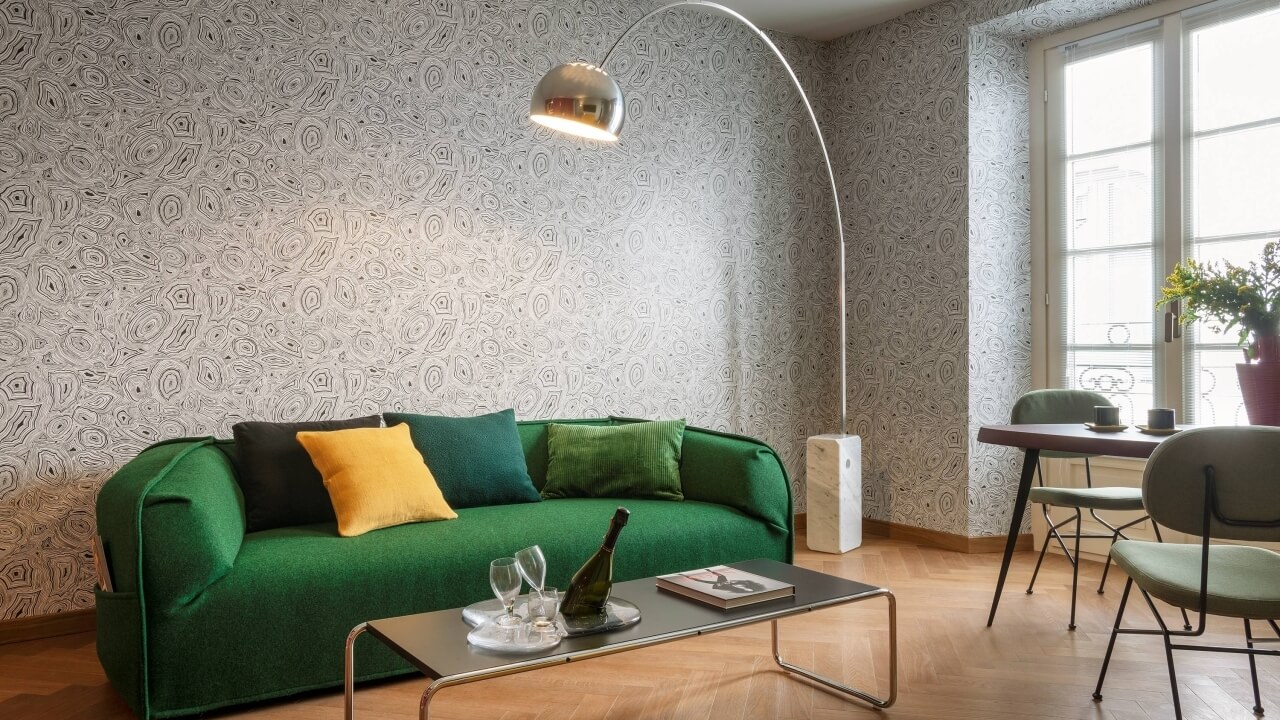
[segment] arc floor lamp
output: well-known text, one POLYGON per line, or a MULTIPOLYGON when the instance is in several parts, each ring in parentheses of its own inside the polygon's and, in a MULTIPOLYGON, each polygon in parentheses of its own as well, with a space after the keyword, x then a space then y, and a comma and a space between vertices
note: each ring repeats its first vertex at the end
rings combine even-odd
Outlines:
POLYGON ((761 29, 736 11, 706 0, 676 0, 647 13, 625 30, 598 65, 578 62, 556 65, 539 82, 531 95, 530 120, 563 133, 608 142, 617 141, 624 125, 625 105, 621 86, 603 69, 622 42, 651 18, 672 9, 687 6, 721 13, 747 26, 778 59, 797 90, 818 139, 831 190, 838 238, 838 284, 840 434, 810 437, 807 443, 807 545, 813 550, 844 553, 861 543, 861 445, 859 437, 848 435, 847 388, 847 345, 846 254, 840 205, 833 169, 821 129, 807 94, 782 52, 761 29))

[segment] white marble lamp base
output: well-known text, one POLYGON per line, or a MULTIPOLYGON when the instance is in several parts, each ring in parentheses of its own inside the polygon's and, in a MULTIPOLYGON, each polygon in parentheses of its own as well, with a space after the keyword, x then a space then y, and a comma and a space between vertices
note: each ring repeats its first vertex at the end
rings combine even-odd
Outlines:
POLYGON ((807 545, 810 550, 832 553, 843 553, 859 547, 862 541, 861 441, 860 436, 830 434, 808 437, 806 448, 807 545))

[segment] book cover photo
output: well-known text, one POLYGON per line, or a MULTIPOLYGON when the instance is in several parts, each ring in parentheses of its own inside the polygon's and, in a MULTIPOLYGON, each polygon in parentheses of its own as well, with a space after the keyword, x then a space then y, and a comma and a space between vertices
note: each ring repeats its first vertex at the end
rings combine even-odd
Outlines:
POLYGON ((794 595, 794 585, 722 565, 712 567, 660 576, 658 587, 726 608, 794 595))

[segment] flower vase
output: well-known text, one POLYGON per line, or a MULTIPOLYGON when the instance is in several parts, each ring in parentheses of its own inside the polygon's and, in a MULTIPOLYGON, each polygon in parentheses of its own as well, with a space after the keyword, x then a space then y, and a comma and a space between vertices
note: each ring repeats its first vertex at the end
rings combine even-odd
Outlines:
POLYGON ((1237 372, 1244 402, 1250 423, 1254 425, 1280 426, 1280 336, 1264 336, 1257 339, 1254 350, 1257 362, 1237 365, 1237 372))

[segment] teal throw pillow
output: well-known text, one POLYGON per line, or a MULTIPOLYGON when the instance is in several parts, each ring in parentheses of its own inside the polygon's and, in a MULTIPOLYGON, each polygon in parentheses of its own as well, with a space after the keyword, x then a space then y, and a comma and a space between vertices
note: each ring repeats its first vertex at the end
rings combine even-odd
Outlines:
POLYGON ((514 410, 509 410, 473 417, 450 417, 386 412, 383 417, 388 427, 402 423, 408 425, 412 441, 434 476, 446 501, 453 509, 473 507, 522 503, 539 501, 540 497, 529 476, 515 421, 514 410))
POLYGON ((683 500, 679 468, 685 420, 643 422, 607 427, 583 425, 549 424, 548 429, 548 452, 547 481, 541 493, 544 498, 614 497, 619 498, 648 498, 683 500))

